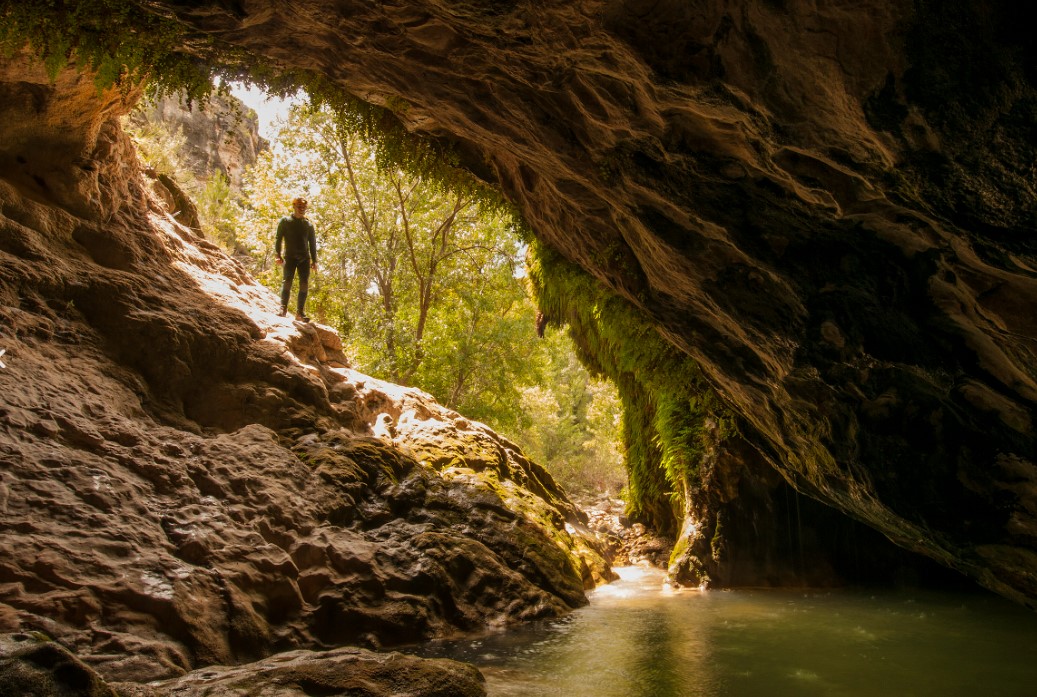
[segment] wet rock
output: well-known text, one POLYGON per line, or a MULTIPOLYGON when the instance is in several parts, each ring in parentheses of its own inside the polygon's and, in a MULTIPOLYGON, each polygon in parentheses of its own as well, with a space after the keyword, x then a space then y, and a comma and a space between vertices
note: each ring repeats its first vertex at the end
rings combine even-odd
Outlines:
POLYGON ((606 558, 613 566, 626 566, 644 564, 660 568, 666 569, 675 543, 672 538, 660 535, 648 529, 644 524, 631 521, 625 512, 625 501, 604 496, 592 501, 583 501, 582 505, 589 518, 588 527, 601 538, 605 547, 606 558))
POLYGON ((486 693, 483 676, 472 666, 444 659, 421 659, 397 653, 377 653, 351 648, 320 652, 300 651, 285 652, 258 662, 235 667, 212 666, 173 680, 152 682, 145 686, 114 684, 119 697, 203 697, 211 695, 262 695, 266 697, 309 697, 313 695, 352 697, 391 697, 404 694, 416 697, 483 697, 486 693))
POLYGON ((119 697, 117 693, 94 671, 80 661, 65 648, 40 634, 18 633, 0 635, 0 694, 22 697, 119 697))

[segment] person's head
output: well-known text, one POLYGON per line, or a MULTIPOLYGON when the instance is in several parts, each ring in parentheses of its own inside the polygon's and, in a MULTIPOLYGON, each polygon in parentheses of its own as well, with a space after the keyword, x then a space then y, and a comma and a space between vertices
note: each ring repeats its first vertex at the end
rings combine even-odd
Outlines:
POLYGON ((302 197, 298 197, 292 200, 293 214, 297 217, 303 217, 306 211, 308 204, 307 200, 302 197))

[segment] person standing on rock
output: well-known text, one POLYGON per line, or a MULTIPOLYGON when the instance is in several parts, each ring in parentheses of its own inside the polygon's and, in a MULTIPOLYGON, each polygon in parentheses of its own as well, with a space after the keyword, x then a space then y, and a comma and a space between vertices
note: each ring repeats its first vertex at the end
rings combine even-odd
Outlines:
POLYGON ((293 213, 280 220, 276 231, 275 250, 277 264, 284 266, 284 278, 281 295, 280 317, 287 313, 288 304, 296 271, 299 276, 296 319, 305 322, 309 321, 304 309, 308 291, 308 282, 311 269, 317 271, 317 256, 314 226, 304 217, 308 203, 305 198, 297 197, 292 201, 293 213), (281 253, 282 241, 285 249, 283 258, 281 253))

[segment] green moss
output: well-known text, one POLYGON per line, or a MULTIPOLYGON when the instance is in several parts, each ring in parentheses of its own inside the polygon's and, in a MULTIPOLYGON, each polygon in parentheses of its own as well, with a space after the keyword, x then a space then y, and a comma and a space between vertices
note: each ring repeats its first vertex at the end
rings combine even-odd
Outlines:
MULTIPOLYGON (((81 69, 93 72, 99 89, 117 86, 127 91, 146 83, 153 92, 160 94, 183 91, 191 100, 208 95, 213 89, 212 70, 203 60, 180 49, 186 42, 184 27, 174 20, 145 11, 136 4, 112 0, 80 0, 76 2, 0 0, 0 45, 8 56, 26 47, 42 59, 52 79, 72 61, 81 69)), ((207 44, 198 47, 200 54, 208 51, 212 46, 207 44)))
POLYGON ((698 484, 700 464, 712 446, 735 433, 734 420, 703 377, 696 363, 663 339, 645 314, 595 280, 587 273, 542 244, 532 242, 530 258, 530 276, 538 304, 551 322, 568 326, 582 361, 591 371, 616 383, 624 409, 623 433, 628 474, 628 513, 661 531, 673 534, 683 514, 688 493, 698 484))
POLYGON ((70 63, 93 73, 99 91, 115 86, 128 93, 142 86, 151 97, 181 93, 189 104, 204 100, 215 91, 226 91, 230 82, 243 82, 282 97, 304 90, 316 106, 326 104, 335 112, 341 124, 375 142, 379 164, 402 169, 476 201, 488 211, 519 216, 498 190, 479 180, 464 167, 452 141, 409 134, 399 117, 412 107, 403 96, 388 97, 385 108, 359 100, 316 71, 286 68, 265 58, 200 35, 171 16, 163 16, 120 0, 0 0, 0 49, 8 56, 27 48, 44 62, 52 79, 70 63))
POLYGON ((457 430, 443 430, 432 437, 412 438, 408 443, 409 450, 416 459, 440 471, 449 468, 464 468, 475 472, 492 471, 504 474, 507 468, 505 454, 496 442, 482 434, 457 430))
POLYGON ((718 510, 713 537, 711 539, 711 556, 715 562, 720 562, 723 557, 725 538, 723 531, 722 515, 718 510))
POLYGON ((316 471, 324 480, 341 487, 346 487, 359 483, 365 483, 370 479, 368 471, 351 458, 347 457, 328 448, 323 448, 311 454, 303 452, 298 454, 300 459, 316 471))
POLYGON ((662 465, 662 455, 655 433, 655 414, 654 403, 645 386, 632 374, 624 374, 615 378, 623 407, 623 438, 628 476, 628 482, 625 498, 628 503, 628 513, 636 519, 643 520, 661 531, 668 531, 676 525, 676 512, 667 493, 668 485, 662 465))
POLYGON ((680 561, 688 550, 689 550, 692 536, 687 534, 681 534, 678 538, 671 552, 668 562, 668 566, 672 566, 680 561))
POLYGON ((312 468, 322 479, 344 490, 349 490, 358 485, 373 487, 385 484, 396 484, 415 466, 415 462, 397 449, 372 440, 358 439, 347 433, 326 433, 322 439, 293 445, 292 451, 300 461, 312 468))

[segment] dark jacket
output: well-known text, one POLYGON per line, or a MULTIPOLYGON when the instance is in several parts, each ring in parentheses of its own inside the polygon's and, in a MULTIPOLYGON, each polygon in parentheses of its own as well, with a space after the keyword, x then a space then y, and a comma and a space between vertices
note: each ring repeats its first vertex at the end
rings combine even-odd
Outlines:
POLYGON ((298 218, 290 215, 281 219, 277 228, 275 244, 275 252, 277 256, 281 257, 282 240, 284 242, 285 250, 284 257, 299 262, 310 260, 315 264, 317 260, 315 231, 311 223, 306 218, 298 218))

